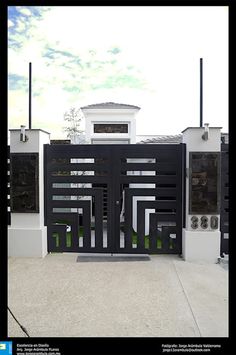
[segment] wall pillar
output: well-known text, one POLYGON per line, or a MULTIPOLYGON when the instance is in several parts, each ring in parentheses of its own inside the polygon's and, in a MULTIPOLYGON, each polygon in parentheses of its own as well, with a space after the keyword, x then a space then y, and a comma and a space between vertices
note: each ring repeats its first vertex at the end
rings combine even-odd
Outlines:
MULTIPOLYGON (((200 153, 202 152, 207 153, 216 153, 221 151, 221 128, 217 127, 211 127, 207 129, 207 127, 191 127, 183 130, 183 143, 186 143, 186 224, 186 228, 183 229, 182 240, 182 254, 185 261, 201 261, 213 263, 216 263, 220 254, 220 243, 221 239, 220 226, 220 211, 219 207, 220 195, 220 190, 218 190, 218 209, 214 212, 207 212, 207 207, 202 207, 202 211, 197 210, 195 211, 190 209, 194 206, 191 203, 193 189, 192 185, 199 183, 195 172, 195 182, 194 179, 194 175, 192 175, 192 168, 190 160, 192 156, 191 152, 200 153), (214 226, 213 223, 214 219, 219 223, 214 226), (204 219, 208 221, 204 228, 204 219), (194 227, 194 219, 198 221, 194 227), (208 132, 205 136, 203 133, 208 132)), ((205 196, 201 197, 201 192, 199 195, 199 206, 204 206, 204 200, 205 196)), ((207 187, 209 195, 214 187, 208 185, 207 187)), ((220 174, 217 172, 217 186, 220 182, 220 174)), ((209 185, 209 176, 206 176, 205 180, 209 185)), ((202 172, 198 175, 201 176, 202 172)))
MULTIPOLYGON (((38 212, 32 212, 25 211, 17 212, 11 212, 11 225, 8 230, 8 255, 14 257, 44 257, 47 253, 47 228, 44 224, 44 169, 43 144, 50 144, 50 134, 42 130, 38 129, 25 130, 27 140, 24 142, 20 140, 21 129, 15 129, 10 131, 10 153, 38 153, 38 177, 35 183, 38 184, 38 191, 37 195, 38 203, 38 212)), ((11 184, 13 181, 13 176, 11 176, 11 184)), ((14 199, 13 195, 10 199, 14 199)), ((22 169, 23 167, 23 161, 22 163, 22 169)))

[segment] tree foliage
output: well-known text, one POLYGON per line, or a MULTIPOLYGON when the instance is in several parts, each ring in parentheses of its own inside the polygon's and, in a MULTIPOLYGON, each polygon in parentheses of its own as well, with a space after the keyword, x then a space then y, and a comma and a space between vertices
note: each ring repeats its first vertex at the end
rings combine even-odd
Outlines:
POLYGON ((80 126, 81 126, 81 122, 83 117, 83 114, 80 108, 78 109, 74 108, 76 107, 71 107, 69 110, 64 113, 64 119, 67 123, 68 121, 68 126, 64 127, 63 129, 66 134, 68 138, 72 138, 76 136, 76 135, 80 135, 83 131, 80 126))

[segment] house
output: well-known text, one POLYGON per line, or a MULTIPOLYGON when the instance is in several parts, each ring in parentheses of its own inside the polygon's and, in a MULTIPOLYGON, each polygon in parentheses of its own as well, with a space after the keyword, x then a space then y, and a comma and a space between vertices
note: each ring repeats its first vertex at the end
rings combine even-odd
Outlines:
MULTIPOLYGON (((85 118, 85 141, 90 144, 125 144, 136 143, 136 116, 141 107, 132 105, 116 103, 112 102, 106 102, 104 103, 94 104, 82 107, 81 108, 85 118)), ((79 138, 75 139, 73 143, 78 144, 79 142, 79 138)))
MULTIPOLYGON (((92 104, 81 107, 83 113, 85 118, 85 134, 80 136, 73 137, 71 141, 72 144, 146 144, 178 144, 182 142, 182 134, 170 135, 136 135, 136 117, 141 108, 137 106, 133 105, 111 102, 106 102, 102 103, 92 104)), ((222 133, 221 135, 222 143, 228 143, 228 133, 222 133)))

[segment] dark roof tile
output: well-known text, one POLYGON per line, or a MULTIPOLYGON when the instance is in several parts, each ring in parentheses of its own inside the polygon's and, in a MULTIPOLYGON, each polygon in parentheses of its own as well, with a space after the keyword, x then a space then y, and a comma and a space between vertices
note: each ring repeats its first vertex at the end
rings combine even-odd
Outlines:
MULTIPOLYGON (((139 142, 136 143, 139 144, 178 144, 182 142, 182 134, 177 134, 179 135, 164 135, 153 138, 145 139, 147 140, 142 140, 139 142)), ((221 133, 221 134, 222 141, 223 139, 225 143, 228 144, 228 133, 221 133)))
POLYGON ((148 140, 143 140, 137 143, 138 144, 178 144, 182 142, 182 134, 177 134, 179 135, 165 135, 153 138, 147 139, 148 140))
POLYGON ((139 111, 140 107, 132 105, 116 103, 112 102, 107 102, 103 103, 93 104, 81 107, 81 109, 138 109, 139 111))

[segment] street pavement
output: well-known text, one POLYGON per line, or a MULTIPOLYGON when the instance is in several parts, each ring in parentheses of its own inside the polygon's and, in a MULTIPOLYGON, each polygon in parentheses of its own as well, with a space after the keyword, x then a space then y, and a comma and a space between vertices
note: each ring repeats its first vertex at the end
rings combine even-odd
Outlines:
MULTIPOLYGON (((11 310, 20 323, 26 328, 31 337, 228 337, 228 270, 219 264, 209 264, 201 262, 185 262, 177 255, 156 255, 150 256, 150 260, 108 262, 104 261, 98 261, 76 262, 79 254, 73 253, 62 253, 58 254, 49 254, 44 258, 9 258, 8 269, 8 304, 11 310)), ((22 337, 26 336, 9 312, 8 319, 8 337, 22 337)))

